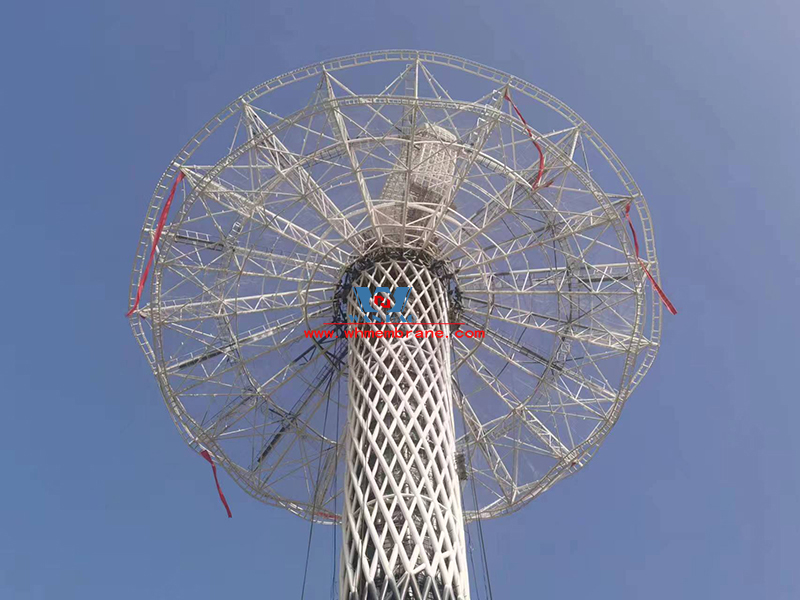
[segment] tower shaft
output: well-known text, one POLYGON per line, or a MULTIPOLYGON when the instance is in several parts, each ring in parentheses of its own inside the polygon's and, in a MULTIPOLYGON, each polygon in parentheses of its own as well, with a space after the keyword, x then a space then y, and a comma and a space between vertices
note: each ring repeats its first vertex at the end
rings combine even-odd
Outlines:
POLYGON ((447 289, 441 279, 419 257, 436 244, 432 234, 437 216, 445 210, 456 167, 455 136, 441 127, 426 125, 415 131, 400 151, 397 167, 387 180, 377 206, 374 225, 385 251, 352 282, 363 294, 350 293, 347 302, 348 322, 367 323, 351 330, 348 342, 349 394, 340 599, 345 600, 468 600, 469 592, 459 480, 457 476, 451 369, 447 289), (390 306, 387 302, 364 304, 379 289, 403 306, 390 306), (400 316, 407 322, 397 325, 375 324, 400 316), (382 337, 364 337, 380 332, 382 337))
MULTIPOLYGON (((341 598, 348 600, 460 600, 468 598, 464 535, 459 483, 455 463, 455 440, 450 355, 448 319, 447 293, 441 281, 427 267, 397 258, 376 264, 362 273, 355 285, 371 289, 409 287, 408 300, 402 314, 413 323, 437 323, 429 326, 406 324, 395 326, 372 323, 352 332, 349 341, 349 405, 346 458, 347 462, 343 527, 341 598), (377 332, 395 332, 403 337, 362 337, 377 332)), ((382 321, 393 314, 385 308, 377 313, 367 313, 352 293, 347 312, 361 322, 372 314, 382 321)))

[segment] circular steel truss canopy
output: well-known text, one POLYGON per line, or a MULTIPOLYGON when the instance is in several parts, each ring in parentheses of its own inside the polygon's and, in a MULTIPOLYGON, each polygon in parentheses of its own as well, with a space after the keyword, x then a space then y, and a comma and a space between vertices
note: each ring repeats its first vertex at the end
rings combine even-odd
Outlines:
MULTIPOLYGON (((207 448, 238 484, 255 498, 318 522, 333 523, 368 509, 367 484, 353 477, 362 447, 387 448, 377 424, 392 409, 407 441, 415 427, 430 426, 409 451, 395 445, 396 464, 386 466, 370 485, 401 476, 416 495, 441 496, 452 514, 405 519, 424 524, 439 554, 464 543, 459 522, 511 513, 587 463, 619 417, 622 407, 653 361, 659 344, 661 305, 650 289, 627 228, 623 209, 630 204, 643 264, 659 279, 652 227, 644 198, 626 169, 594 130, 569 108, 536 86, 496 70, 449 55, 418 51, 381 51, 322 62, 272 79, 241 96, 208 122, 172 161, 156 187, 144 224, 133 269, 130 296, 132 306, 166 196, 181 173, 173 210, 161 237, 148 298, 129 322, 155 374, 171 415, 187 443, 197 451, 207 448), (417 312, 448 323, 440 340, 347 340, 348 325, 330 325, 359 312, 352 287, 387 284, 411 287, 417 312), (505 96, 521 108, 544 155, 544 172, 537 183, 540 156, 505 96), (413 423, 390 401, 381 409, 374 398, 389 398, 394 388, 415 411, 413 423), (460 496, 458 479, 472 480, 477 493, 460 496)), ((463 557, 455 553, 440 568, 458 586, 463 557)), ((362 524, 356 520, 345 526, 343 561, 362 524)), ((384 506, 385 528, 397 510, 412 516, 413 506, 384 506)), ((396 539, 395 550, 410 540, 408 530, 396 539)))

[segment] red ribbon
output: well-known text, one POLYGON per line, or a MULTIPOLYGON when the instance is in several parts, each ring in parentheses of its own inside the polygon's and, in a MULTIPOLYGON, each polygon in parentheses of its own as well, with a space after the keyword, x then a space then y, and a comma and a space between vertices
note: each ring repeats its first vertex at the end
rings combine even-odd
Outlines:
POLYGON ((312 514, 325 518, 328 518, 332 520, 338 520, 340 519, 339 515, 336 514, 323 511, 317 511, 312 514))
POLYGON ((218 479, 217 470, 216 466, 212 457, 209 451, 204 449, 199 453, 203 458, 211 464, 212 469, 217 489, 221 500, 227 512, 228 518, 232 518, 232 513, 230 509, 226 499, 223 493, 218 479))
POLYGON ((677 311, 666 295, 656 281, 639 255, 639 246, 637 237, 630 215, 630 211, 631 203, 629 202, 625 208, 625 213, 633 238, 636 256, 649 279, 654 289, 657 293, 669 312, 674 315, 676 315, 677 311))
POLYGON ((524 125, 529 137, 536 148, 539 155, 539 167, 536 179, 532 186, 533 190, 535 190, 539 187, 544 171, 544 157, 542 149, 539 143, 534 138, 532 130, 511 98, 506 90, 505 96, 505 100, 508 101, 513 108, 517 115, 524 125))
POLYGON ((151 267, 159 240, 163 229, 165 225, 169 210, 175 194, 178 183, 184 179, 184 172, 179 172, 172 186, 171 190, 160 215, 149 258, 140 280, 134 305, 126 315, 126 317, 130 317, 138 308, 143 290, 151 267))
MULTIPOLYGON (((677 311, 666 295, 656 281, 639 255, 639 248, 637 236, 630 217, 630 203, 627 203, 625 211, 626 217, 633 237, 636 254, 638 260, 649 279, 653 287, 670 313, 676 315, 677 311)), ((506 90, 505 98, 510 104, 523 124, 531 140, 537 149, 539 156, 539 170, 535 182, 532 186, 534 191, 538 188, 544 171, 544 158, 541 146, 534 138, 533 133, 527 122, 511 98, 506 90)), ((547 187, 553 183, 551 180, 545 187, 547 187)))

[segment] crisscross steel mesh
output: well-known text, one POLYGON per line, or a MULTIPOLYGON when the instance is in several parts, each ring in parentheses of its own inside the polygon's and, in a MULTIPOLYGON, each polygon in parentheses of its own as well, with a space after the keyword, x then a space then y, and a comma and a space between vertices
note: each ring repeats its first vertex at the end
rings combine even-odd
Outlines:
MULTIPOLYGON (((410 287, 409 297, 402 314, 411 323, 394 326, 374 323, 360 326, 349 340, 349 410, 343 546, 341 599, 459 599, 467 597, 464 533, 459 484, 455 469, 455 444, 449 338, 447 297, 443 285, 425 266, 393 259, 363 272, 356 284, 370 289, 410 287), (403 337, 364 337, 376 331, 398 333, 403 337)), ((351 294, 347 312, 359 322, 368 321, 368 315, 351 294)), ((388 320, 387 308, 378 307, 378 320, 388 320)))

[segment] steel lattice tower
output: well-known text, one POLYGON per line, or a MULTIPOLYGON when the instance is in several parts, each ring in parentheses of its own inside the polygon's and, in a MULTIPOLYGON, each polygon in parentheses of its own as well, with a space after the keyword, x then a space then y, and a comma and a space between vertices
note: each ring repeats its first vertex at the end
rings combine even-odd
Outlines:
MULTIPOLYGON (((455 442, 452 388, 450 380, 450 340, 431 336, 420 338, 410 335, 416 327, 403 325, 396 328, 407 336, 402 338, 350 338, 349 343, 349 405, 342 559, 341 598, 451 599, 467 597, 465 550, 459 483, 455 470, 455 442)), ((447 297, 441 282, 424 266, 397 259, 379 263, 363 273, 358 282, 367 288, 407 286, 412 289, 406 312, 422 322, 439 323, 448 322, 447 297)), ((350 301, 351 314, 364 316, 354 300, 350 301)), ((373 324, 365 329, 379 329, 373 324)))
MULTIPOLYGON (((388 245, 378 248, 379 258, 359 276, 355 284, 370 289, 409 287, 409 298, 401 314, 411 323, 388 329, 374 324, 356 328, 356 335, 382 330, 404 336, 387 338, 355 337, 349 339, 349 403, 341 584, 340 597, 354 600, 363 598, 460 600, 468 597, 465 545, 459 482, 454 468, 456 454, 449 338, 435 336, 450 328, 447 290, 440 278, 418 259, 424 254, 405 251, 421 244, 453 181, 457 155, 447 147, 456 137, 442 128, 426 127, 412 133, 416 143, 403 146, 396 175, 389 176, 383 191, 379 237, 388 245), (403 203, 406 181, 411 198, 403 203), (384 250, 395 250, 393 257, 384 250)), ((358 322, 368 323, 370 315, 351 293, 347 311, 358 322)), ((379 318, 386 323, 393 315, 379 306, 379 318)))
POLYGON ((509 514, 586 465, 619 417, 622 407, 655 358, 661 333, 660 291, 652 225, 643 195, 621 162, 595 131, 572 110, 545 91, 512 76, 454 56, 422 51, 385 51, 350 56, 305 67, 266 82, 237 99, 206 124, 169 165, 151 201, 136 256, 130 290, 131 326, 159 383, 171 415, 188 444, 255 498, 313 521, 342 527, 338 598, 342 600, 467 600, 470 596, 464 527, 473 520, 509 514), (149 299, 143 296, 151 269, 149 299))

